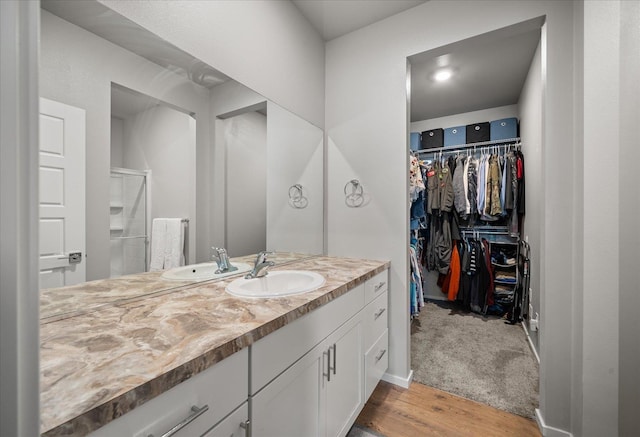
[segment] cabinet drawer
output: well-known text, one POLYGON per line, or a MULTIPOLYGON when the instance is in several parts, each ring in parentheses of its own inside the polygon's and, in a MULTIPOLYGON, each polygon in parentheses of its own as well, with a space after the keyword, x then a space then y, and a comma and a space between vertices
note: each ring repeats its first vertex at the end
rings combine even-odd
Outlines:
POLYGON ((244 349, 231 356, 134 409, 130 412, 100 428, 90 435, 94 437, 148 437, 149 435, 160 436, 190 416, 198 416, 174 435, 184 437, 204 434, 231 412, 247 400, 248 386, 248 350, 244 349), (207 405, 207 409, 200 414, 191 408, 201 409, 207 405))
POLYGON ((201 437, 247 437, 248 419, 248 402, 245 403, 221 422, 201 437))
POLYGON ((368 400, 380 380, 388 368, 388 359, 389 355, 388 350, 388 330, 385 331, 365 355, 365 401, 368 400))
POLYGON ((388 290, 388 270, 385 270, 365 282, 365 303, 368 303, 372 301, 377 297, 383 293, 388 290))
POLYGON ((363 350, 367 351, 380 336, 388 328, 388 292, 385 291, 382 295, 378 296, 375 300, 367 305, 364 310, 365 325, 364 346, 363 350))

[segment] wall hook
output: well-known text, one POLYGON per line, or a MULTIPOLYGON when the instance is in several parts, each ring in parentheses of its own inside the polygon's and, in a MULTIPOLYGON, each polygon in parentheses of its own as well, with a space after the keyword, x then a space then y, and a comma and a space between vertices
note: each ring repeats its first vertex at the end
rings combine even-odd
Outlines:
POLYGON ((353 179, 346 183, 344 188, 345 200, 345 204, 349 207, 353 207, 353 208, 362 206, 364 203, 364 190, 362 185, 359 180, 353 179))
POLYGON ((289 189, 289 204, 293 207, 297 209, 305 209, 308 205, 308 199, 304 196, 304 192, 303 188, 301 184, 293 184, 289 189))

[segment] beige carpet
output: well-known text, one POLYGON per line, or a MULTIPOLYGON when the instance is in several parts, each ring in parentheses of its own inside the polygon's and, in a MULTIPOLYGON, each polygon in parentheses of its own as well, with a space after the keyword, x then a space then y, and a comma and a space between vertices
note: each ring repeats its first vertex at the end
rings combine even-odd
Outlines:
POLYGON ((446 302, 428 301, 417 318, 412 321, 411 332, 411 362, 414 373, 414 381, 512 413, 531 418, 535 418, 535 409, 538 405, 538 364, 528 344, 521 324, 510 325, 495 316, 483 317, 476 314, 464 312, 452 303, 446 302))

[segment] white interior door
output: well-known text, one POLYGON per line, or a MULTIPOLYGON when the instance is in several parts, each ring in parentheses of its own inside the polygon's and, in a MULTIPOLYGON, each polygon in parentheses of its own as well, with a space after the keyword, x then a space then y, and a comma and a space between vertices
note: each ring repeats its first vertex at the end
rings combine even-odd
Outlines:
POLYGON ((50 288, 77 284, 85 281, 86 264, 85 259, 85 110, 46 99, 40 98, 40 161, 39 168, 40 224, 39 228, 40 264, 40 288, 50 288))

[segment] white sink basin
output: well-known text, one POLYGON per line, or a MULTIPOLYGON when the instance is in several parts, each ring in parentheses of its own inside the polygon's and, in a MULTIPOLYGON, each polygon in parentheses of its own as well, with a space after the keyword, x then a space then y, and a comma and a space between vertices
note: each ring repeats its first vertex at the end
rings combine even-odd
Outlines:
POLYGON ((239 278, 230 283, 226 288, 227 292, 233 295, 243 297, 265 298, 287 296, 309 292, 317 289, 325 284, 325 278, 321 275, 315 272, 307 271, 270 271, 265 277, 251 279, 239 278))
POLYGON ((213 279, 222 278, 233 275, 250 271, 252 268, 249 264, 243 263, 231 263, 232 266, 237 268, 237 270, 223 273, 215 273, 218 268, 217 263, 202 263, 180 267, 165 271, 161 276, 165 279, 169 280, 192 281, 203 281, 213 279))

